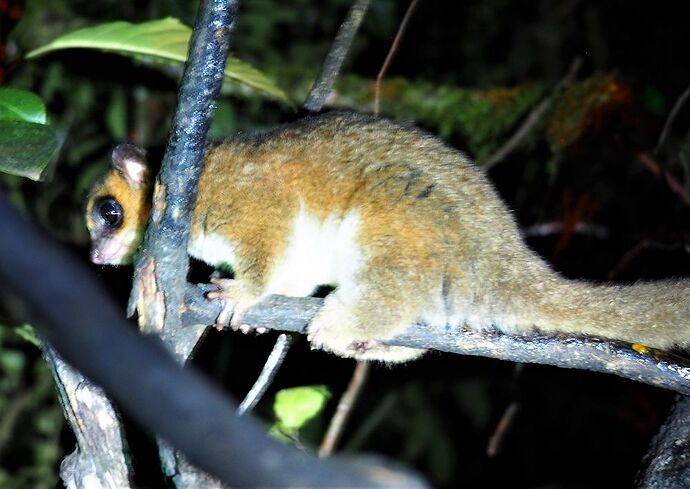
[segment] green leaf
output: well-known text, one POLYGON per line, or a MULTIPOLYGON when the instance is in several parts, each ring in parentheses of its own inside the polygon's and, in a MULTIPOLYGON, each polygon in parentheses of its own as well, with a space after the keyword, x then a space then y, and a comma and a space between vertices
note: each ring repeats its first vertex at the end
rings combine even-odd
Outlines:
POLYGON ((225 70, 225 77, 230 80, 238 82, 264 93, 288 104, 292 104, 285 92, 274 83, 262 72, 246 62, 234 57, 229 56, 225 70))
POLYGON ((50 162, 57 149, 57 139, 54 130, 45 123, 47 119, 45 106, 40 98, 31 92, 9 88, 0 88, 0 171, 37 180, 50 162))
POLYGON ((41 348, 42 344, 40 339, 31 325, 27 324, 23 324, 15 329, 15 333, 21 338, 39 348, 41 348))
POLYGON ((55 131, 49 126, 32 122, 0 120, 0 171, 15 175, 26 177, 35 180, 39 180, 42 174, 52 159, 58 147, 55 131))
POLYGON ((323 385, 317 385, 315 386, 304 386, 285 389, 277 392, 273 408, 276 416, 283 427, 290 431, 300 429, 308 421, 316 416, 322 411, 331 395, 327 387, 323 385))
POLYGON ((0 88, 0 121, 22 121, 40 124, 46 124, 46 110, 42 100, 36 95, 27 91, 10 88, 0 88))
MULTIPOLYGON (((137 24, 121 21, 107 23, 81 29, 61 35, 48 44, 27 54, 28 58, 36 57, 52 51, 74 48, 94 49, 116 53, 134 58, 149 57, 181 63, 186 62, 189 42, 192 30, 174 17, 158 20, 137 24)), ((240 60, 230 57, 225 70, 225 77, 230 80, 241 83, 282 101, 290 103, 286 94, 260 71, 240 60)))

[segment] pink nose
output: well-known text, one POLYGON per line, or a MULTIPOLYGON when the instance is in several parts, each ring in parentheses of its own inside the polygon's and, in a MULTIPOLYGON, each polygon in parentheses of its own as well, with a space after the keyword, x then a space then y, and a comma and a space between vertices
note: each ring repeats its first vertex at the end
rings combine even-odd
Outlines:
POLYGON ((102 256, 98 248, 92 248, 90 254, 90 260, 95 264, 105 264, 104 258, 102 256))

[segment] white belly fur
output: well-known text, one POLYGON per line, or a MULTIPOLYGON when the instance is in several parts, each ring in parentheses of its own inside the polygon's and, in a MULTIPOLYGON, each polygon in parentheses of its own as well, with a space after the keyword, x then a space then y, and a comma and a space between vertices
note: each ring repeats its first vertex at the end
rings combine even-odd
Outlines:
MULTIPOLYGON (((296 216, 283 255, 277 259, 268 279, 265 293, 292 296, 309 296, 320 285, 337 286, 339 294, 356 294, 356 285, 355 276, 362 262, 362 250, 356 239, 359 228, 359 215, 355 212, 351 212, 342 217, 330 216, 322 220, 309 213, 302 207, 296 216)), ((235 265, 237 261, 236 248, 233 242, 217 234, 200 234, 190 239, 188 250, 190 255, 214 266, 224 264, 235 265)))
POLYGON ((362 250, 356 239, 359 228, 359 218, 356 212, 351 212, 342 217, 330 216, 322 221, 301 208, 295 219, 285 252, 277 261, 268 281, 268 293, 292 296, 309 296, 320 285, 338 286, 339 294, 350 294, 355 292, 356 285, 355 276, 362 263, 362 250))
POLYGON ((193 257, 203 261, 213 266, 219 266, 225 264, 232 266, 237 262, 234 243, 217 234, 205 234, 201 233, 191 238, 188 245, 188 253, 193 257))

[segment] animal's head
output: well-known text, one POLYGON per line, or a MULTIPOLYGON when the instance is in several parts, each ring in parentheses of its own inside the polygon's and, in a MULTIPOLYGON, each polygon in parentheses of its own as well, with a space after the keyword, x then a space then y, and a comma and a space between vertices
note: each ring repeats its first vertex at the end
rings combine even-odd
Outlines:
POLYGON ((150 197, 151 177, 144 150, 136 145, 124 143, 114 148, 111 157, 111 166, 103 180, 94 186, 88 197, 86 209, 86 223, 92 240, 91 261, 98 264, 125 264, 130 263, 142 240, 151 209, 150 197))

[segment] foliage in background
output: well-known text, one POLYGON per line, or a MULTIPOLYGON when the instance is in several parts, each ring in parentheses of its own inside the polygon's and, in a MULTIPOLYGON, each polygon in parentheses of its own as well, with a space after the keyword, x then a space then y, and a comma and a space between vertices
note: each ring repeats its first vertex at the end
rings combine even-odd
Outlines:
POLYGON ((561 96, 556 101, 552 116, 549 121, 545 136, 553 152, 557 152, 577 143, 589 134, 596 133, 602 130, 611 114, 630 107, 633 95, 631 88, 611 74, 597 74, 567 88, 561 96))
MULTIPOLYGON (((186 59, 191 32, 191 28, 183 24, 178 19, 166 18, 164 19, 135 24, 121 21, 106 23, 66 33, 56 38, 46 45, 33 50, 26 55, 27 59, 35 58, 51 52, 67 49, 92 49, 121 54, 143 63, 152 62, 172 64, 180 68, 186 59)), ((224 76, 230 81, 243 84, 256 90, 259 95, 266 95, 287 102, 286 94, 277 86, 265 77, 263 73, 235 57, 228 60, 224 76)))
POLYGON ((56 465, 63 453, 59 443, 60 432, 63 425, 62 413, 55 401, 54 387, 50 373, 38 354, 37 348, 24 340, 11 328, 5 325, 0 325, 0 487, 9 489, 34 488, 38 489, 55 487, 57 480, 56 465))
MULTIPOLYGON (((316 386, 303 386, 280 390, 275 395, 273 406, 275 421, 269 428, 269 433, 278 439, 286 441, 292 441, 301 446, 305 443, 305 430, 308 424, 317 417, 321 415, 331 395, 329 388, 323 385, 316 386)), ((318 438, 306 444, 315 446, 318 438)))
POLYGON ((46 109, 41 99, 32 93, 26 91, 8 88, 0 88, 0 171, 38 181, 53 158, 57 149, 57 142, 55 132, 47 123, 46 109))
MULTIPOLYGON (((509 137, 516 124, 544 95, 544 89, 538 85, 528 85, 506 88, 475 89, 408 80, 401 78, 390 78, 381 83, 381 111, 383 115, 400 120, 409 120, 432 130, 446 140, 461 141, 475 160, 483 161, 509 137)), ((342 77, 336 85, 337 90, 330 103, 334 106, 362 112, 372 112, 376 82, 352 75, 342 77)))

